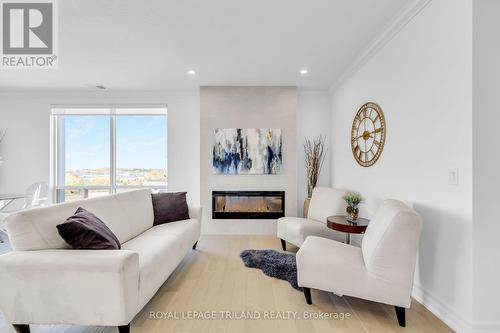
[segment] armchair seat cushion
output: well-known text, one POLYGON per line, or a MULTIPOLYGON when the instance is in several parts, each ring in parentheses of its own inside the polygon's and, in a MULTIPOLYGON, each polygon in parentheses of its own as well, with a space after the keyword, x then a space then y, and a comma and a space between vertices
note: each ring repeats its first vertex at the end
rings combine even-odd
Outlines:
POLYGON ((339 241, 343 241, 343 234, 328 228, 326 224, 315 220, 296 217, 285 217, 278 219, 277 225, 277 236, 282 239, 288 241, 296 246, 300 247, 308 236, 315 236, 322 237, 339 241))
POLYGON ((298 281, 299 285, 305 285, 311 288, 325 290, 342 294, 350 294, 364 283, 364 277, 366 274, 361 248, 323 238, 310 236, 302 245, 296 256, 298 267, 298 281))

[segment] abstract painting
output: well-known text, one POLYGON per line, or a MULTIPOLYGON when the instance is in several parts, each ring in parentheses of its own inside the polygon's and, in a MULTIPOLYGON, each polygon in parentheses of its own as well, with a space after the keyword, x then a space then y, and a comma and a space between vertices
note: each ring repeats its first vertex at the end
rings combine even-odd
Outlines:
POLYGON ((218 174, 279 174, 282 163, 282 148, 281 129, 274 129, 260 128, 258 129, 216 129, 214 133, 213 162, 214 172, 218 174))

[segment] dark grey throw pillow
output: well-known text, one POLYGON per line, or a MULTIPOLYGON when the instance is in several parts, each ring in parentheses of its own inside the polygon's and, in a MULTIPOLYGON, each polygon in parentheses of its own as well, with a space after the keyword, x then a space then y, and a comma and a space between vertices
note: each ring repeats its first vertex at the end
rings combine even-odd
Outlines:
POLYGON ((188 219, 189 219, 188 205, 186 199, 186 192, 172 192, 168 193, 162 193, 152 194, 152 200, 154 212, 154 226, 165 223, 188 219))
POLYGON ((120 242, 111 230, 96 216, 92 213, 80 207, 79 207, 73 216, 69 217, 65 222, 56 226, 61 237, 74 249, 93 249, 97 250, 108 249, 113 249, 117 250, 121 248, 120 242))

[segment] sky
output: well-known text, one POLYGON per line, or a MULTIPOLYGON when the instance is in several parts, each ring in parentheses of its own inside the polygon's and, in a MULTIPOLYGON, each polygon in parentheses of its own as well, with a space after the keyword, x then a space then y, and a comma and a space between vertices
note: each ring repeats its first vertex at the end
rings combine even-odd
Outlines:
MULTIPOLYGON (((144 116, 116 115, 116 150, 117 168, 167 168, 167 120, 166 116, 157 115, 153 116, 144 116)), ((65 119, 65 142, 66 170, 77 169, 100 168, 109 167, 110 161, 110 116, 89 116, 67 115, 65 119)))

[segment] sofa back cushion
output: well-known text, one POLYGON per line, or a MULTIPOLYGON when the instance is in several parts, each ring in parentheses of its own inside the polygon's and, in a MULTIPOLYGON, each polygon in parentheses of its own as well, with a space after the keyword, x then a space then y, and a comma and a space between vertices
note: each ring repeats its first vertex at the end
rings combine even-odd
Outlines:
POLYGON ((327 217, 334 215, 345 215, 346 209, 346 203, 342 198, 347 192, 343 190, 325 187, 315 187, 313 191, 308 212, 308 218, 327 224, 327 217))
POLYGON ((416 259, 422 225, 422 220, 419 214, 404 203, 397 200, 389 199, 384 201, 372 218, 366 230, 362 243, 362 252, 367 271, 368 271, 395 283, 409 287, 412 285, 416 259))
POLYGON ((64 222, 68 217, 72 216, 80 206, 96 215, 116 236, 122 244, 140 234, 153 226, 154 217, 150 190, 138 190, 96 198, 65 203, 22 211, 9 216, 5 222, 11 245, 14 250, 34 250, 68 248, 69 246, 58 233, 56 226, 64 222))

